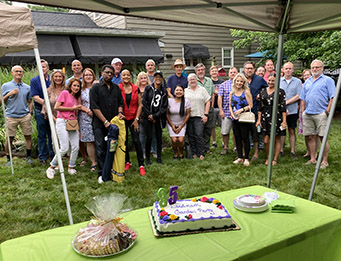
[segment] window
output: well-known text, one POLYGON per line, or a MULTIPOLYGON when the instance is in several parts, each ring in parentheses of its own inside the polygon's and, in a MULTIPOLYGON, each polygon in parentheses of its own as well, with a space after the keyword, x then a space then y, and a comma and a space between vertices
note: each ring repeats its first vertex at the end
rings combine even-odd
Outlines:
POLYGON ((95 12, 93 14, 93 20, 95 21, 100 18, 100 14, 95 12))
POLYGON ((234 65, 234 51, 233 47, 223 47, 222 50, 222 67, 227 68, 233 67, 234 65))
POLYGON ((188 58, 190 59, 185 59, 186 68, 189 69, 193 68, 199 63, 203 63, 202 59, 196 58, 188 58))

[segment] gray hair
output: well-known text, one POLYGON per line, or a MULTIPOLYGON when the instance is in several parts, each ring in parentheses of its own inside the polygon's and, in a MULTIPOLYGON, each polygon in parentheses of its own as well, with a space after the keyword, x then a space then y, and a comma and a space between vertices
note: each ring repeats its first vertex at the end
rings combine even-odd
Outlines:
POLYGON ((194 73, 190 73, 187 78, 188 80, 193 77, 197 78, 196 74, 194 73))
POLYGON ((314 64, 312 63, 319 62, 322 66, 323 68, 324 66, 324 65, 322 61, 317 59, 316 59, 311 62, 311 66, 314 64))
POLYGON ((146 67, 148 63, 152 62, 155 67, 155 61, 152 59, 148 59, 145 64, 146 67))
POLYGON ((42 62, 40 63, 45 63, 48 68, 49 66, 48 62, 44 59, 39 60, 42 62))
POLYGON ((17 68, 21 68, 22 72, 23 70, 23 68, 19 65, 15 65, 11 68, 11 72, 15 72, 13 71, 17 68))
POLYGON ((204 64, 202 63, 198 63, 195 67, 195 71, 199 68, 203 67, 206 68, 204 64))

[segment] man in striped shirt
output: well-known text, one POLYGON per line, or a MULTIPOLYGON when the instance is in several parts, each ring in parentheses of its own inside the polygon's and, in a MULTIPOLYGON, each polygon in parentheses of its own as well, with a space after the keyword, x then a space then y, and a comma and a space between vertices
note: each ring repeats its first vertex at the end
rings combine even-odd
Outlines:
POLYGON ((228 151, 229 133, 231 129, 232 125, 232 121, 231 116, 229 109, 229 98, 233 80, 238 71, 236 67, 231 67, 229 70, 229 80, 226 81, 221 84, 219 88, 218 99, 218 105, 220 117, 222 118, 221 128, 221 132, 223 139, 224 146, 221 155, 225 155, 228 151))

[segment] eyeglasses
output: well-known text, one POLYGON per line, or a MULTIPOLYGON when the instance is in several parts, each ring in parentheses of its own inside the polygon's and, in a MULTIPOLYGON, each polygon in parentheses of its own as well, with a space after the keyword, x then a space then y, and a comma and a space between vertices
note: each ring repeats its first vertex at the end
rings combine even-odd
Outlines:
POLYGON ((315 66, 311 67, 311 69, 318 69, 323 67, 321 66, 315 66))
POLYGON ((13 72, 18 73, 23 73, 23 71, 21 70, 16 70, 13 72))
POLYGON ((245 68, 245 70, 251 70, 255 68, 252 67, 247 67, 249 68, 245 68))
POLYGON ((114 73, 110 71, 104 71, 103 73, 110 75, 113 75, 114 73))

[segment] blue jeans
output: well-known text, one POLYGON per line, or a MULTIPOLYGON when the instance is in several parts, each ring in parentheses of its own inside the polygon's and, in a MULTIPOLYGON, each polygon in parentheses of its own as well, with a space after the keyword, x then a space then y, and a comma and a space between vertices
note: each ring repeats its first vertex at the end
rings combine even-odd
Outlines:
POLYGON ((47 148, 48 150, 49 156, 51 160, 52 160, 54 156, 54 152, 52 144, 51 133, 51 132, 48 120, 46 120, 40 110, 35 109, 35 117, 37 126, 38 138, 38 157, 40 161, 47 160, 47 148))

